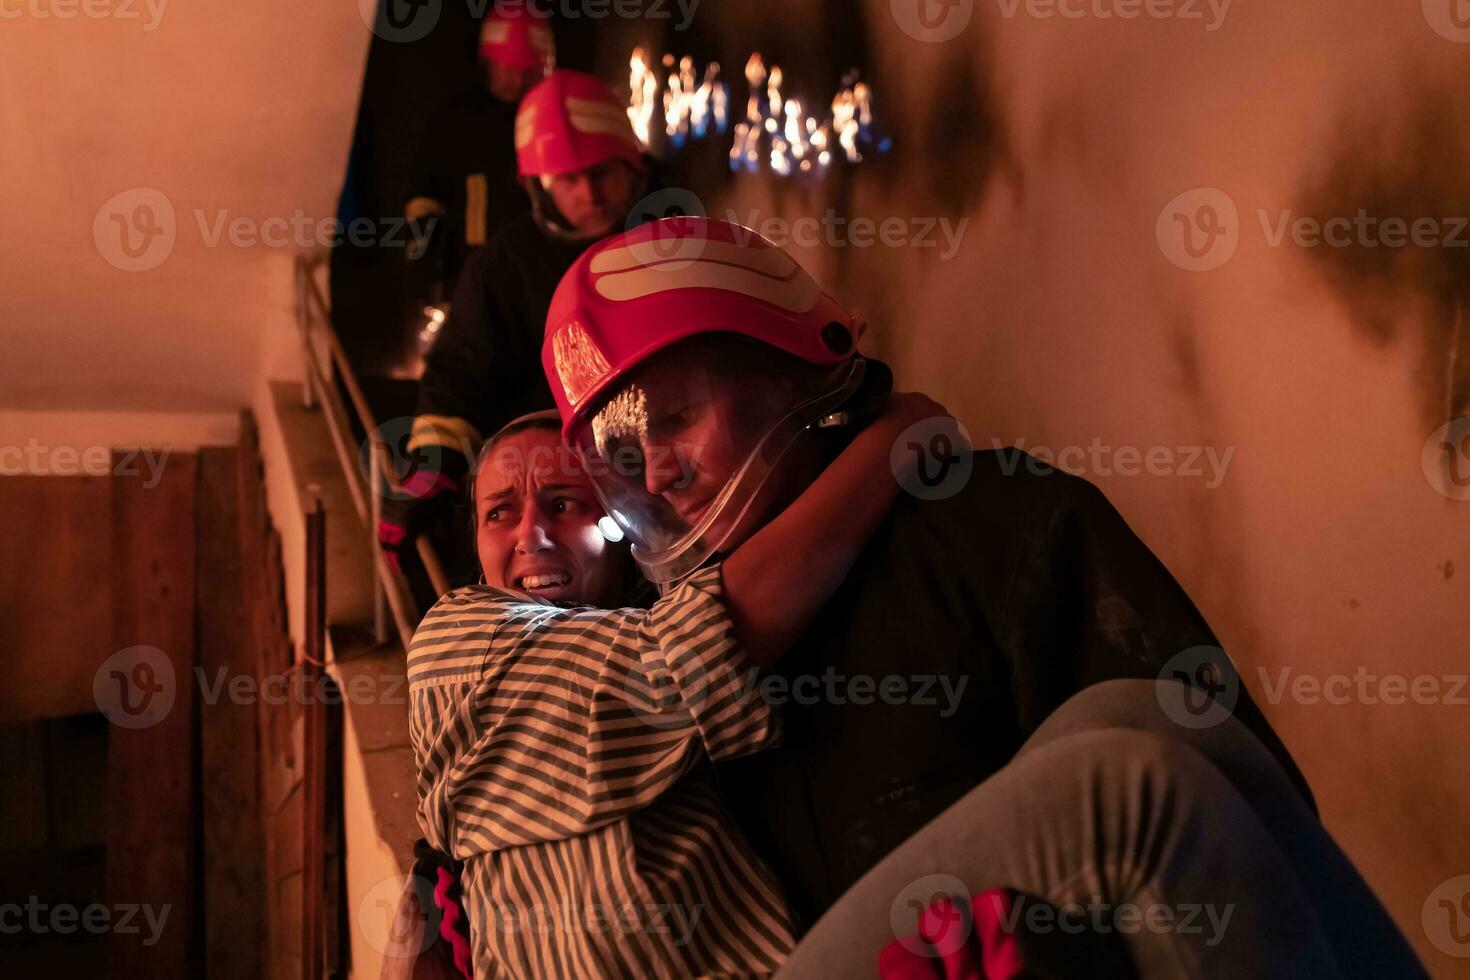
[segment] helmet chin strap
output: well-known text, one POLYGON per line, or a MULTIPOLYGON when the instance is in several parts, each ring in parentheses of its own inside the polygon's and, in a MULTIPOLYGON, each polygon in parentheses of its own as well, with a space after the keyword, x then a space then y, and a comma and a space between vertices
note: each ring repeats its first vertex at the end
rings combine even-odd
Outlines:
MULTIPOLYGON (((576 229, 575 225, 561 213, 549 191, 552 176, 543 174, 524 178, 522 182, 531 201, 533 219, 545 234, 554 240, 564 242, 589 242, 626 229, 615 228, 603 233, 588 235, 576 229)), ((648 184, 648 172, 634 170, 635 179, 630 188, 623 226, 627 225, 626 216, 635 204, 643 198, 648 184)))

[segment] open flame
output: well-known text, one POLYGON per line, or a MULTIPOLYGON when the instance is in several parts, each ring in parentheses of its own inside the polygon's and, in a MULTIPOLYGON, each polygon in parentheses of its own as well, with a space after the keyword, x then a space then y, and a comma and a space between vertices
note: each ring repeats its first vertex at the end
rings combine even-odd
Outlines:
MULTIPOLYGON (((886 152, 892 141, 874 134, 871 88, 858 80, 857 70, 848 72, 830 106, 830 114, 808 114, 804 100, 783 93, 784 75, 779 65, 766 66, 759 51, 748 58, 744 70, 748 93, 744 118, 735 124, 728 158, 733 171, 759 172, 763 159, 770 170, 784 176, 825 170, 831 163, 835 146, 853 164, 861 161, 864 146, 886 152)), ((697 85, 694 60, 687 55, 677 60, 670 54, 661 59, 664 81, 660 86, 658 74, 642 48, 636 48, 630 60, 630 119, 645 148, 651 145, 653 115, 661 103, 665 134, 671 147, 678 149, 688 139, 727 131, 728 84, 721 80, 719 63, 710 61, 697 85)))
POLYGON ((630 58, 630 101, 627 112, 637 137, 644 147, 650 146, 650 128, 658 85, 657 77, 649 65, 644 50, 640 47, 634 49, 630 58))
POLYGON ((660 86, 658 71, 651 64, 644 49, 639 46, 631 54, 629 79, 630 99, 627 111, 636 135, 645 148, 652 146, 653 118, 656 111, 661 112, 665 134, 671 146, 678 148, 690 137, 701 138, 707 135, 711 128, 720 133, 727 131, 728 86, 720 79, 720 65, 715 61, 706 65, 702 78, 697 85, 693 59, 687 55, 676 63, 673 55, 665 55, 661 62, 665 82, 660 86))

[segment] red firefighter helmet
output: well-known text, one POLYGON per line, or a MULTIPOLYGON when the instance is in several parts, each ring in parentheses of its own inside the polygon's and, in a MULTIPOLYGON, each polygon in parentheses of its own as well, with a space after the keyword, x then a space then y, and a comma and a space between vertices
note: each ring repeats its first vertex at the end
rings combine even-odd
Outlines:
POLYGON ((523 177, 546 176, 586 169, 611 159, 622 159, 641 172, 644 168, 642 151, 624 106, 604 83, 590 75, 568 70, 556 70, 523 97, 514 125, 519 174, 523 177))
POLYGON ((783 454, 809 426, 835 411, 857 389, 865 367, 855 348, 864 325, 829 296, 788 254, 748 228, 727 221, 675 216, 600 241, 578 259, 561 280, 550 304, 542 358, 569 444, 576 447, 608 512, 633 542, 633 554, 654 582, 674 582, 699 566, 732 536, 783 454))
POLYGON ((546 20, 532 14, 524 8, 500 9, 499 5, 492 5, 485 15, 480 34, 480 50, 483 57, 512 68, 527 69, 540 69, 547 74, 554 68, 556 55, 554 37, 546 20))

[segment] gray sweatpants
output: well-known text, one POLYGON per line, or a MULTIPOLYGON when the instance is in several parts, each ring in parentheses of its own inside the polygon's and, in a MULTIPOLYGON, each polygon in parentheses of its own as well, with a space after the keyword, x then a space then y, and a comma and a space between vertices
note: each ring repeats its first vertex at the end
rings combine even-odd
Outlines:
MULTIPOLYGON (((1156 684, 1175 681, 1118 680, 1093 685, 1070 699, 1043 723, 1012 761, 911 837, 850 888, 806 934, 778 979, 875 976, 879 949, 916 929, 916 911, 941 893, 954 893, 967 908, 969 895, 1007 887, 1046 901, 1060 916, 1023 916, 1005 928, 1034 933, 1115 933, 1142 977, 1424 977, 1423 967, 1376 898, 1258 740, 1233 717, 1201 730, 1179 726, 1162 713, 1156 684)), ((1096 975, 1086 963, 1076 963, 1076 975, 1096 975)))

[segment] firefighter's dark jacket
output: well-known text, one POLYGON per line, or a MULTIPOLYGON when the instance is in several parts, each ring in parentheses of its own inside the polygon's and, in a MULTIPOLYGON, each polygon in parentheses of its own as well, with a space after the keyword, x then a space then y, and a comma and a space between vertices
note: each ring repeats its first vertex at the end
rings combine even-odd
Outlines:
MULTIPOLYGON (((772 865, 805 929, 852 883, 900 843, 1011 759, 1031 731, 1073 693, 1112 677, 1156 679, 1177 654, 1189 666, 1217 640, 1187 595, 1098 490, 1085 480, 1043 466, 1017 449, 975 453, 973 472, 961 491, 946 499, 924 500, 903 493, 843 584, 801 641, 769 672, 785 678, 785 688, 763 677, 763 690, 782 693, 783 743, 776 749, 719 765, 722 798, 758 852, 772 865), (892 696, 877 696, 888 675, 904 677, 905 698, 892 696), (940 676, 954 689, 966 679, 957 707, 949 714, 940 676)), ((1235 696, 1233 713, 1269 749, 1310 804, 1310 791, 1290 756, 1225 661, 1226 670, 1213 687, 1222 706, 1235 696)))
POLYGON ((549 300, 564 273, 593 240, 557 241, 542 232, 529 214, 511 221, 470 257, 456 287, 449 317, 429 354, 421 381, 411 449, 440 444, 471 456, 481 439, 520 414, 556 407, 539 360, 549 300))
POLYGON ((412 170, 407 216, 421 220, 433 209, 442 210, 434 232, 443 260, 443 271, 451 290, 473 250, 488 243, 494 233, 530 210, 530 203, 519 182, 514 137, 514 123, 517 107, 495 97, 481 84, 450 98, 431 118, 412 170))

